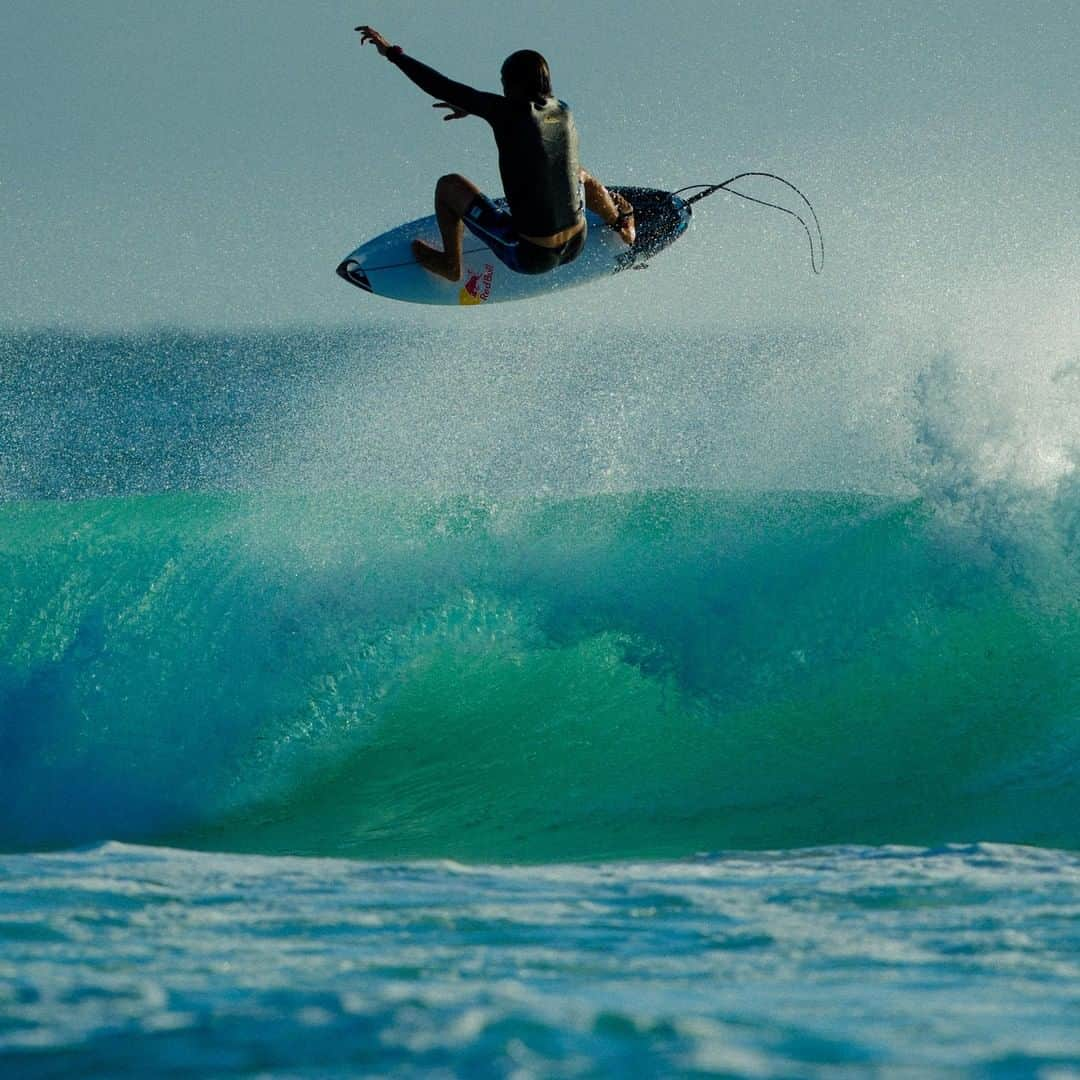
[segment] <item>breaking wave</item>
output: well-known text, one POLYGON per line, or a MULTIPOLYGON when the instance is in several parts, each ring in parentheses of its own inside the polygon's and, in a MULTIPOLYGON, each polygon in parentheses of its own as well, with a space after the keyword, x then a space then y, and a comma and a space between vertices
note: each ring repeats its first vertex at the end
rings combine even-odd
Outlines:
POLYGON ((10 601, 0 613, 0 780, 7 795, 0 844, 9 850, 123 839, 251 851, 508 860, 668 855, 736 847, 987 840, 1079 847, 1080 591, 1077 587, 1077 491, 1064 482, 1038 506, 984 507, 980 522, 954 519, 931 500, 813 493, 739 495, 674 489, 568 498, 382 497, 326 492, 304 496, 194 493, 0 504, 0 585, 10 601))

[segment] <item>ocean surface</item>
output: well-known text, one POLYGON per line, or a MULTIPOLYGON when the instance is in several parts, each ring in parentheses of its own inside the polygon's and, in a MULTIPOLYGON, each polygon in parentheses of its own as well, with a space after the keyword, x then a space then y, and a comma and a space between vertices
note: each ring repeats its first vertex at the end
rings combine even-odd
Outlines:
POLYGON ((92 335, 41 331, 0 336, 0 1075, 21 1076, 589 1076, 608 1075, 1080 1077, 1080 385, 1075 358, 1033 352, 1023 363, 866 334, 591 331, 531 343, 496 325, 481 342, 461 331, 374 326, 342 333, 92 335))

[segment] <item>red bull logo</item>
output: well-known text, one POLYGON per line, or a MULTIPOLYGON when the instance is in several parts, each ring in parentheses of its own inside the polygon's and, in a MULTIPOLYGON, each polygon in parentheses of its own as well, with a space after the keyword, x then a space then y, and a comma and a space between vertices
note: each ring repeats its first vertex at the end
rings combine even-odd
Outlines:
POLYGON ((494 264, 486 263, 481 271, 477 271, 467 268, 465 274, 465 282, 459 293, 459 303, 463 305, 473 305, 485 302, 490 295, 494 270, 494 264))

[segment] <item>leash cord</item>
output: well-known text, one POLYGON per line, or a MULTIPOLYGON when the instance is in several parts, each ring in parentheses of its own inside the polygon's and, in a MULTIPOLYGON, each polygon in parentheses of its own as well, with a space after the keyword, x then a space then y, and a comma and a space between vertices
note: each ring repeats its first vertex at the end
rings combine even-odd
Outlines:
POLYGON ((822 230, 814 208, 807 197, 792 183, 780 176, 766 172, 751 171, 738 174, 720 183, 689 185, 673 193, 677 195, 700 188, 704 189, 686 200, 687 205, 691 205, 721 190, 758 204, 778 210, 796 219, 805 230, 810 244, 812 270, 814 274, 821 274, 824 264, 824 243, 822 230), (813 235, 809 226, 802 216, 787 207, 748 195, 728 186, 747 177, 768 178, 784 185, 796 193, 810 211, 818 237, 818 246, 815 251, 813 235))

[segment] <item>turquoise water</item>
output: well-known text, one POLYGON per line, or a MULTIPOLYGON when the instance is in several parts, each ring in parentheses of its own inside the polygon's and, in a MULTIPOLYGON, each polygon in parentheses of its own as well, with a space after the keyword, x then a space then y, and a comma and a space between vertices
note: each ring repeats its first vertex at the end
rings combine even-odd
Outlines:
POLYGON ((282 853, 534 861, 680 855, 723 848, 993 840, 1077 847, 1076 813, 1077 603, 1038 592, 1016 565, 986 561, 966 534, 942 531, 920 503, 844 495, 732 495, 679 491, 527 501, 189 494, 0 506, 9 608, 0 628, 5 663, 0 681, 4 713, 24 720, 5 731, 4 789, 10 794, 0 841, 10 851, 121 839, 282 853))
POLYGON ((832 363, 842 343, 801 337, 635 344, 549 359, 570 390, 513 414, 505 380, 523 377, 509 341, 444 373, 445 334, 417 344, 385 330, 371 336, 5 338, 0 358, 0 786, 0 1068, 14 1075, 402 1075, 1073 1076, 1080 1073, 1080 866, 1078 491, 1070 469, 1023 483, 1003 470, 983 420, 968 439, 958 369, 938 355, 913 364, 907 418, 845 433, 834 412, 815 426, 806 394, 788 414, 764 409, 784 371, 832 363), (705 350, 726 376, 662 390, 641 365, 700 363, 705 350), (397 412, 388 408, 402 366, 417 377, 437 352, 440 365, 397 412), (468 382, 466 419, 446 422, 448 394, 468 382), (755 483, 780 459, 786 485, 755 483))

